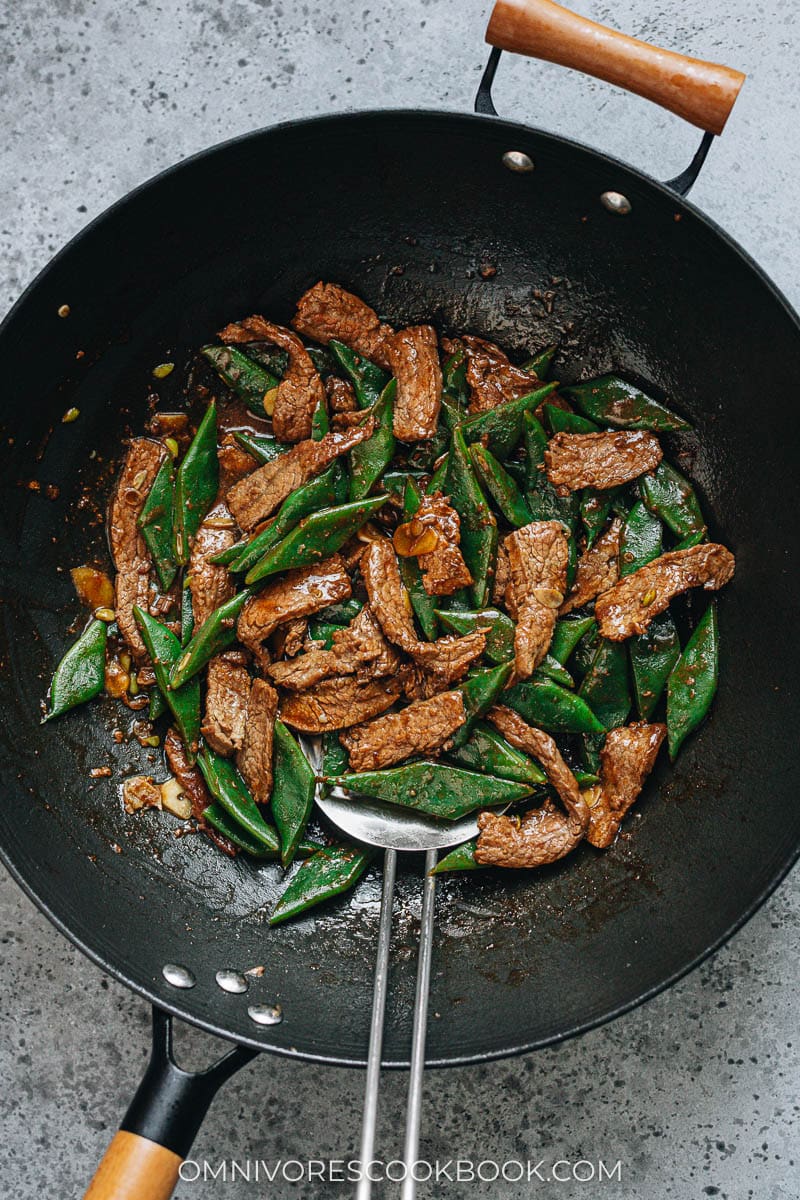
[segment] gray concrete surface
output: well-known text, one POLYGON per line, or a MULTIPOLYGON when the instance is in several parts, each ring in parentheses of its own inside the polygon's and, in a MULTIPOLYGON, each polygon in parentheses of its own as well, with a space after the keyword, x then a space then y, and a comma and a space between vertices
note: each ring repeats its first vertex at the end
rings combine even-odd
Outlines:
MULTIPOLYGON (((125 6, 110 0, 5 0, 1 5, 0 250, 4 309, 61 244, 112 201, 169 163, 228 136, 293 116, 377 105, 469 108, 484 58, 485 0, 408 0, 386 9, 352 1, 287 5, 281 0, 142 0, 125 6)), ((576 1197, 596 1191, 610 1199, 791 1198, 800 1195, 797 1159, 798 878, 795 874, 728 947, 670 992, 611 1025, 560 1047, 515 1061, 429 1075, 422 1154, 427 1158, 622 1160, 622 1182, 441 1184, 420 1189, 428 1197, 576 1197)), ((73 951, 5 877, 0 885, 0 1031, 0 1192, 24 1200, 80 1194, 137 1081, 147 1053, 147 1008, 73 951)), ((800 301, 797 8, 793 0, 713 0, 690 6, 679 0, 580 0, 581 11, 691 54, 730 61, 750 76, 724 139, 716 147, 693 197, 751 251, 797 306, 800 301)), ((264 1059, 230 1084, 200 1132, 195 1155, 209 1160, 347 1157, 354 1147, 363 1077, 355 1073, 264 1059)), ((688 160, 696 134, 645 103, 557 69, 520 61, 504 63, 495 96, 502 112, 597 144, 667 178, 688 160)), ((179 1186, 185 1198, 346 1195, 348 1188, 218 1181, 179 1186)), ((399 1149, 404 1078, 387 1079, 379 1142, 388 1158, 399 1149)), ((190 1033, 185 1040, 196 1057, 204 1040, 190 1033)))

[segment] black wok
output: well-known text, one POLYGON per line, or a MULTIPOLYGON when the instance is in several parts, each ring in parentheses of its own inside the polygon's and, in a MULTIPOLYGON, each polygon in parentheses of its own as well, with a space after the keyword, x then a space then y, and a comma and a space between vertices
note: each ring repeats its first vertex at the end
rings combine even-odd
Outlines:
MULTIPOLYGON (((152 366, 168 358, 180 365, 228 319, 258 310, 288 322, 295 297, 318 278, 337 280, 363 296, 395 324, 431 319, 442 330, 473 330, 519 353, 559 341, 555 376, 566 381, 614 369, 670 399, 696 427, 666 451, 693 476, 715 535, 737 552, 737 578, 720 600, 721 681, 712 716, 671 769, 663 757, 629 825, 633 835, 602 855, 586 847, 550 869, 528 874, 482 872, 441 882, 435 960, 427 1054, 432 1065, 467 1063, 540 1047, 606 1021, 668 986, 738 929, 789 870, 800 844, 794 741, 800 657, 793 629, 798 500, 795 396, 800 370, 800 324, 778 291, 736 244, 671 188, 579 144, 502 120, 428 112, 374 112, 290 123, 218 146, 166 172, 110 209, 60 253, 26 292, 0 330, 5 383, 2 410, 2 613, 0 850, 11 872, 51 920, 94 961, 164 1010, 246 1046, 321 1062, 361 1065, 366 1053, 379 880, 371 876, 350 899, 271 931, 265 921, 282 883, 278 867, 224 858, 201 837, 176 838, 157 814, 124 816, 116 792, 122 772, 159 769, 158 752, 111 742, 120 711, 108 700, 41 727, 40 697, 78 611, 67 567, 105 554, 102 523, 87 495, 102 509, 122 434, 142 427, 152 366), (221 992, 214 972, 261 964, 267 969, 244 996, 221 992), (165 963, 184 964, 197 979, 192 990, 175 990, 161 974, 165 963), (283 1022, 259 1027, 246 1010, 255 1003, 280 1003, 283 1022), (512 172, 501 161, 510 149, 528 154, 536 170, 512 172), (610 212, 599 200, 609 189, 628 198, 630 213, 610 212), (65 426, 59 418, 74 405, 81 419, 65 426), (89 777, 104 764, 114 767, 112 778, 89 777), (488 261, 497 273, 485 280, 478 269, 488 261)), ((196 1121, 182 1121, 178 1099, 192 1089, 163 1066, 167 1033, 158 1019, 161 1055, 128 1127, 185 1154, 220 1075, 193 1092, 196 1121), (148 1105, 160 1071, 170 1094, 154 1117, 148 1105)), ((385 1044, 388 1065, 407 1064, 415 965, 397 946, 385 1044)), ((415 889, 400 884, 400 939, 409 940, 416 918, 415 889)), ((157 387, 165 407, 180 402, 180 369, 157 387)))

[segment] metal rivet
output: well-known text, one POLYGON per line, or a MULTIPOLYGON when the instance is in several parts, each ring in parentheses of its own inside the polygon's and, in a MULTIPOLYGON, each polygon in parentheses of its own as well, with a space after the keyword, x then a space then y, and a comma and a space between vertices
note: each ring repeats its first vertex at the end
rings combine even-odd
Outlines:
POLYGON ((515 150, 511 150, 505 152, 502 156, 502 162, 505 167, 513 172, 522 173, 530 172, 534 170, 534 163, 530 156, 523 152, 515 150))
POLYGON ((162 966, 162 974, 165 980, 173 987, 184 989, 190 989, 194 987, 196 983, 195 977, 189 969, 181 965, 169 963, 162 966))
POLYGON ((632 209, 631 203, 627 197, 621 193, 614 191, 606 191, 600 195, 601 202, 607 210, 617 215, 626 215, 630 213, 632 209))
POLYGON ((248 1014, 255 1023, 262 1025, 273 1025, 282 1022, 282 1010, 280 1005, 258 1005, 248 1007, 248 1014))
POLYGON ((227 992, 236 994, 243 993, 248 990, 248 980, 239 972, 232 970, 218 970, 215 976, 216 982, 221 989, 227 992))

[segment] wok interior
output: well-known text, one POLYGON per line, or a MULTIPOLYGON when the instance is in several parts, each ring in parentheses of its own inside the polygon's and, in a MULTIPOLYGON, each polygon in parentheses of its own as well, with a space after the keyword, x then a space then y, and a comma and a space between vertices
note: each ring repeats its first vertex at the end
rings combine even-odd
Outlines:
MULTIPOLYGON (((102 513, 121 436, 141 429, 151 385, 166 409, 179 402, 185 362, 224 322, 257 311, 288 321, 295 298, 319 277, 355 290, 395 324, 430 319, 442 330, 475 331, 519 352, 559 341, 554 376, 565 380, 614 369, 652 387, 695 424, 696 433, 666 443, 668 456, 692 475, 715 534, 737 553, 737 579, 720 599, 721 682, 712 717, 671 769, 664 753, 618 844, 602 855, 586 847, 551 868, 528 873, 476 872, 440 880, 428 1053, 436 1063, 494 1055, 564 1036, 632 1003, 682 971, 735 925, 788 866, 798 843, 792 716, 800 664, 791 631, 797 511, 794 398, 800 370, 799 329, 770 288, 709 226, 668 195, 601 157, 513 125, 445 115, 386 114, 336 118, 253 135, 179 168, 110 213, 52 266, 9 320, 0 338, 6 381, 2 411, 2 783, 0 841, 11 865, 57 922, 111 970, 166 1005, 211 1028, 287 1052, 343 1061, 365 1059, 380 880, 373 870, 354 895, 271 931, 265 922, 282 880, 279 867, 225 859, 201 837, 174 838, 175 822, 154 812, 126 817, 117 796, 121 771, 160 771, 160 752, 113 744, 109 731, 134 717, 105 700, 41 727, 39 702, 78 611, 67 568, 105 552, 102 513), (246 997, 224 994, 213 981, 217 968, 266 966, 246 997), (164 962, 185 963, 199 980, 192 992, 175 993, 160 977, 164 962), (284 1023, 261 1030, 247 1018, 247 1003, 281 1002, 284 1023), (605 188, 621 189, 633 202, 630 217, 612 217, 597 201, 605 188), (507 149, 527 150, 537 165, 532 175, 513 175, 499 161, 507 149), (165 359, 179 364, 170 379, 156 383, 149 372, 165 359), (109 764, 113 778, 90 778, 91 768, 109 764), (62 426, 62 412, 75 405, 81 418, 62 426)), ((410 856, 400 878, 385 1054, 394 1063, 408 1059, 421 858, 410 856)))

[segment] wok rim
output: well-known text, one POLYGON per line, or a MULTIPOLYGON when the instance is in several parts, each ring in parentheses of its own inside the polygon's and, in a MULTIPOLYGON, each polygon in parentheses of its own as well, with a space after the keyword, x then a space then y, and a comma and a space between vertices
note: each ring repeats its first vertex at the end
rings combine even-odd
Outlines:
MULTIPOLYGON (((670 203, 692 215, 741 260, 783 310, 800 338, 800 316, 765 270, 725 229, 688 199, 634 165, 568 137, 497 116, 436 109, 402 108, 375 108, 294 118, 240 134, 202 149, 156 173, 113 202, 71 237, 45 264, 25 288, 0 323, 0 342, 33 294, 64 259, 103 222, 119 213, 130 201, 157 188, 179 172, 232 147, 277 133, 298 132, 311 126, 355 124, 363 119, 473 123, 489 123, 514 135, 532 137, 555 148, 571 150, 609 168, 623 170, 640 186, 668 199, 670 203)), ((666 978, 601 1015, 577 1023, 559 1033, 497 1049, 425 1061, 426 1069, 475 1065, 510 1058, 558 1044, 602 1026, 635 1009, 679 982, 729 941, 746 924, 787 877, 800 857, 800 840, 750 904, 708 947, 666 978)), ((294 1060, 330 1066, 364 1068, 366 1059, 311 1052, 243 1036, 187 1011, 180 1003, 157 995, 151 987, 133 981, 123 969, 110 963, 57 915, 13 861, 4 844, 0 842, 0 859, 16 883, 48 921, 93 963, 130 990, 167 1013, 228 1042, 294 1060)), ((384 1069, 408 1069, 408 1060, 393 1060, 382 1063, 384 1069)))

